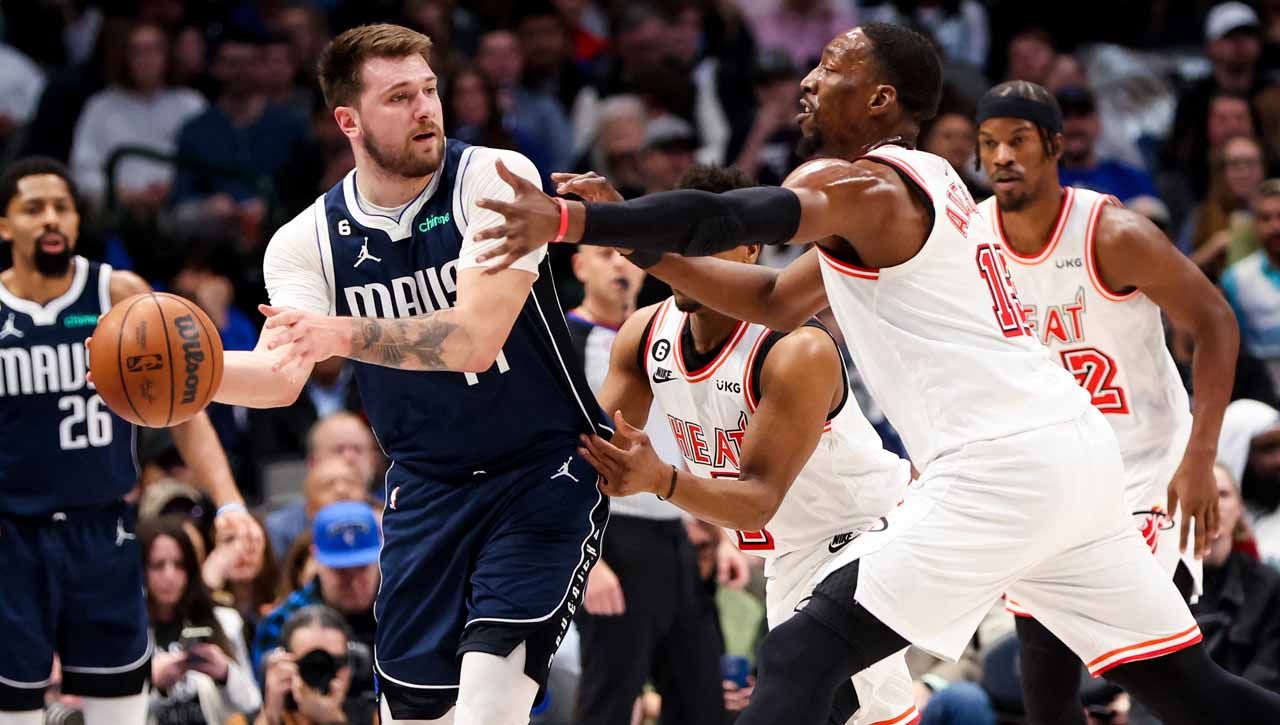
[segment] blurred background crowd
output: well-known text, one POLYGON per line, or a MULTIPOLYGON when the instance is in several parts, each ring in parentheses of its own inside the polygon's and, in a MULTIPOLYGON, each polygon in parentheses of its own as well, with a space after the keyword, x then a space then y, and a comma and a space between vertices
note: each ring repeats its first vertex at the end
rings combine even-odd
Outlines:
MULTIPOLYGON (((1012 78, 1039 82, 1056 94, 1065 114, 1062 182, 1108 192, 1154 221, 1224 292, 1239 318, 1243 348, 1220 448, 1224 533, 1209 560, 1206 593, 1195 609, 1212 655, 1231 671, 1280 692, 1280 324, 1280 108, 1280 1, 1211 3, 1205 0, 1081 0, 1061 4, 1005 0, 7 0, 0 2, 0 163, 36 153, 68 162, 82 198, 81 254, 141 273, 153 286, 192 298, 211 315, 228 349, 252 349, 258 336, 262 253, 274 230, 342 178, 353 166, 350 148, 321 102, 313 67, 328 38, 358 24, 390 20, 431 36, 450 138, 523 152, 544 173, 595 170, 630 197, 671 189, 694 163, 738 167, 762 184, 778 184, 801 160, 796 154, 798 84, 830 37, 868 19, 908 24, 931 36, 943 57, 947 83, 942 110, 925 128, 919 145, 950 160, 979 199, 990 193, 975 163, 974 102, 991 84, 1012 78)), ((268 537, 264 547, 214 537, 211 512, 166 434, 149 430, 141 439, 141 529, 155 639, 152 719, 157 723, 370 721, 373 715, 371 651, 384 459, 364 419, 348 363, 338 358, 319 365, 294 406, 260 412, 215 405, 209 410, 245 495, 258 506, 268 537), (294 680, 330 684, 303 691, 294 680)), ((597 651, 609 641, 567 639, 535 723, 729 722, 750 695, 752 652, 763 630, 762 575, 711 526, 685 519, 671 551, 643 552, 638 559, 690 555, 694 578, 677 581, 677 603, 650 604, 651 571, 603 564, 592 577, 579 629, 594 633, 613 616, 651 632, 642 650, 597 651), (710 679, 693 675, 681 648, 704 634, 718 649, 710 679)), ((925 723, 1020 723, 1016 657, 1009 616, 997 607, 958 666, 912 655, 925 723)), ((591 254, 554 249, 556 278, 566 309, 581 305, 584 319, 612 323, 667 292, 610 252, 591 254)), ((1086 688, 1091 722, 1153 722, 1103 682, 1086 688)), ((673 511, 619 506, 614 551, 648 535, 635 522, 681 520, 673 511)), ((891 449, 899 445, 891 428, 864 394, 859 400, 891 449)), ((1188 342, 1171 329, 1168 344, 1185 372, 1191 367, 1188 342)), ((75 700, 62 697, 49 712, 54 720, 75 719, 75 700)), ((761 263, 785 265, 799 250, 768 249, 761 263)))

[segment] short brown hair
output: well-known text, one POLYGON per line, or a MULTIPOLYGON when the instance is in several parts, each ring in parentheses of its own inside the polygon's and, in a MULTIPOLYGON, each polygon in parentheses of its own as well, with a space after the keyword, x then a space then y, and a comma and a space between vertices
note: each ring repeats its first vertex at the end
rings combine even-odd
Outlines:
POLYGON ((417 54, 428 60, 432 43, 428 36, 405 27, 392 24, 371 24, 350 29, 337 36, 324 49, 319 59, 317 73, 326 104, 331 110, 339 106, 352 105, 363 89, 361 73, 365 61, 372 58, 398 58, 417 54))

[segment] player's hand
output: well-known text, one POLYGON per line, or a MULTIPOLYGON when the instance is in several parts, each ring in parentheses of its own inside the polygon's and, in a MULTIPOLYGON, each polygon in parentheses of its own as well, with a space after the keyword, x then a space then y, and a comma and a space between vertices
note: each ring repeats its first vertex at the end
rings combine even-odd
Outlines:
POLYGON ((1218 535, 1219 519, 1217 483, 1213 473, 1214 456, 1204 456, 1190 453, 1185 456, 1171 480, 1167 491, 1169 515, 1173 518, 1181 507, 1182 515, 1179 549, 1184 553, 1187 549, 1194 519, 1195 558, 1201 558, 1210 551, 1213 539, 1218 535))
POLYGON ((647 434, 626 422, 618 410, 614 416, 616 431, 611 442, 596 436, 581 436, 582 446, 578 449, 579 455, 588 461, 605 480, 604 489, 609 496, 624 496, 642 493, 665 493, 670 484, 671 466, 660 459, 654 450, 647 434))
POLYGON ((152 682, 157 689, 166 691, 173 687, 185 674, 188 668, 187 657, 186 653, 173 653, 165 651, 156 651, 152 659, 152 682))
POLYGON ((246 510, 230 509, 216 516, 215 521, 215 547, 225 542, 233 541, 245 550, 252 551, 263 548, 265 544, 265 534, 259 522, 246 510))
POLYGON ((587 202, 598 203, 620 202, 624 200, 623 196, 611 184, 608 179, 593 172, 588 172, 583 174, 561 173, 551 173, 551 180, 556 183, 556 193, 561 196, 576 195, 587 202))
POLYGON ((220 647, 208 642, 193 644, 192 651, 197 657, 188 661, 189 669, 201 672, 207 675, 217 682, 222 683, 226 682, 229 670, 229 659, 220 647))
POLYGON ((716 567, 718 585, 737 590, 743 589, 750 581, 750 565, 745 555, 734 546, 726 537, 722 537, 717 547, 716 556, 716 567))
POLYGON ((597 616, 618 616, 625 613, 625 598, 619 581, 615 573, 602 559, 596 563, 588 577, 587 587, 584 599, 584 605, 588 613, 597 616))
POLYGON ((264 325, 264 334, 270 333, 272 337, 267 344, 267 350, 276 351, 277 359, 271 368, 275 373, 295 365, 315 364, 334 356, 349 356, 351 351, 353 328, 350 318, 331 317, 297 310, 276 308, 268 305, 259 305, 259 310, 267 319, 264 325))
POLYGON ((560 228, 560 206, 532 183, 510 171, 499 159, 494 164, 499 177, 513 189, 514 197, 510 202, 489 198, 478 200, 475 206, 502 214, 504 223, 479 231, 474 237, 476 241, 501 240, 496 246, 477 257, 480 262, 496 260, 486 271, 491 274, 505 269, 529 252, 555 239, 560 228))

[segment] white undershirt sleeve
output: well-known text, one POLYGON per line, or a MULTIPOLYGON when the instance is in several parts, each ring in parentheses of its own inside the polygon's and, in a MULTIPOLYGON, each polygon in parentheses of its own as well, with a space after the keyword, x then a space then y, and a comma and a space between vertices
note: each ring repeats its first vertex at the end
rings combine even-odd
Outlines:
MULTIPOLYGON (((490 267, 494 262, 479 262, 475 257, 499 244, 500 240, 475 241, 474 237, 477 232, 503 223, 502 214, 477 207, 475 202, 486 197, 510 202, 514 197, 514 191, 498 174, 494 162, 500 157, 509 170, 541 188, 541 179, 537 169, 529 159, 515 151, 478 147, 474 147, 469 160, 463 160, 458 181, 458 194, 455 206, 464 236, 458 260, 458 271, 473 267, 490 267)), ((511 267, 538 275, 538 267, 548 251, 545 244, 519 258, 511 267)))
POLYGON ((275 233, 267 247, 263 262, 264 278, 271 304, 276 307, 284 307, 326 315, 331 313, 333 298, 333 283, 331 271, 326 275, 321 248, 321 234, 316 224, 324 222, 317 218, 316 205, 311 205, 275 233))

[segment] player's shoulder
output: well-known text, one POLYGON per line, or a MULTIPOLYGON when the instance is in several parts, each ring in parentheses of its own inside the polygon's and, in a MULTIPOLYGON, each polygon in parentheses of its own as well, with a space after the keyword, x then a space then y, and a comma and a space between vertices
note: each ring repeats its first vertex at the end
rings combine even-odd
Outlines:
POLYGON ((1098 205, 1096 225, 1093 234, 1093 243, 1100 249, 1154 245, 1173 247, 1167 237, 1154 223, 1138 212, 1125 208, 1114 196, 1098 194, 1093 203, 1098 205))
POLYGON ((487 181, 499 179, 496 164, 500 160, 506 168, 514 173, 535 183, 540 184, 539 172, 534 164, 527 156, 515 150, 481 146, 470 146, 463 151, 464 158, 461 162, 458 177, 458 184, 481 184, 487 181))
POLYGON ((318 226, 319 222, 316 218, 315 203, 309 205, 287 222, 278 228, 271 238, 267 246, 266 253, 269 257, 274 252, 280 252, 282 247, 295 248, 302 245, 313 246, 318 242, 319 231, 318 226))
POLYGON ((109 283, 110 300, 113 305, 122 300, 137 294, 150 292, 152 288, 146 280, 132 271, 111 269, 109 283))
POLYGON ((840 351, 830 333, 819 323, 805 324, 785 333, 777 332, 770 333, 780 336, 771 348, 770 355, 774 362, 789 371, 794 369, 798 373, 802 373, 826 362, 838 363, 842 362, 840 351))

